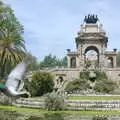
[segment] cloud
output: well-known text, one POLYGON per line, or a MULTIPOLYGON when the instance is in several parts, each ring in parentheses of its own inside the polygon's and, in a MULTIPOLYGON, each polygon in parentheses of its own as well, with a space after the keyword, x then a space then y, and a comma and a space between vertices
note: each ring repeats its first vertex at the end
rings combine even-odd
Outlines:
POLYGON ((106 30, 107 34, 110 39, 109 44, 109 48, 115 47, 119 49, 119 44, 117 43, 119 39, 120 31, 119 32, 120 25, 118 21, 120 21, 119 8, 120 3, 119 0, 116 0, 116 3, 111 0, 73 0, 57 0, 59 1, 53 0, 34 0, 36 1, 30 0, 6 0, 7 3, 11 5, 11 6, 14 10, 16 15, 20 21, 24 26, 25 30, 24 39, 25 37, 26 44, 28 51, 31 51, 33 55, 41 59, 46 55, 50 54, 51 53, 58 56, 64 56, 65 54, 65 50, 68 48, 75 50, 75 45, 74 36, 76 35, 80 28, 80 24, 84 23, 83 22, 84 16, 88 14, 89 13, 93 13, 98 14, 98 15, 100 19, 101 23, 103 23, 104 29, 106 30))

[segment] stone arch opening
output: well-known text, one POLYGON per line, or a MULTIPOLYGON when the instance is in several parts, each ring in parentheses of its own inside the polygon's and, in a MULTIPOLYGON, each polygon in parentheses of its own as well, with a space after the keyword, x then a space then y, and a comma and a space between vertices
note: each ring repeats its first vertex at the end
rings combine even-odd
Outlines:
POLYGON ((70 61, 72 62, 70 62, 71 64, 71 68, 76 68, 76 57, 72 57, 70 61))
POLYGON ((59 76, 59 82, 62 83, 64 81, 63 76, 59 76))
POLYGON ((109 68, 113 68, 113 57, 108 57, 108 66, 109 68))
POLYGON ((95 46, 89 46, 85 49, 84 54, 84 63, 86 67, 90 67, 95 68, 99 66, 99 51, 97 47, 95 46))

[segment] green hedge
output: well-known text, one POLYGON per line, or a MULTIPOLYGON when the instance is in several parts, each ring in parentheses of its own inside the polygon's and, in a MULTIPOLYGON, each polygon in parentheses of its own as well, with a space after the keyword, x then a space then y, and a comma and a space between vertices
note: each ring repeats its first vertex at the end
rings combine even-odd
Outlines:
POLYGON ((76 91, 85 90, 88 88, 90 88, 89 83, 88 85, 87 80, 81 79, 77 79, 73 81, 68 83, 65 89, 65 91, 69 93, 72 92, 76 91))
POLYGON ((52 91, 54 86, 53 77, 50 73, 42 72, 37 72, 33 74, 31 78, 31 82, 30 80, 26 85, 26 87, 33 97, 34 96, 42 96, 42 95, 52 91))

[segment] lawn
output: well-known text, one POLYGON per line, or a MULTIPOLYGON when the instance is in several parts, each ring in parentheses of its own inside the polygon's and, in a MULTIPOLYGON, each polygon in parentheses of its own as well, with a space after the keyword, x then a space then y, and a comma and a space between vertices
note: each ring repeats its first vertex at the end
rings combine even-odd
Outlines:
POLYGON ((13 111, 17 111, 25 113, 23 114, 28 114, 37 115, 47 113, 52 114, 53 113, 68 114, 75 114, 90 115, 119 115, 120 113, 120 111, 118 110, 109 110, 105 111, 107 110, 99 111, 94 111, 96 110, 90 111, 91 110, 85 111, 86 110, 78 111, 71 111, 65 110, 67 111, 63 110, 65 111, 50 111, 39 109, 25 108, 18 107, 12 106, 8 106, 0 105, 0 109, 8 110, 13 111))
POLYGON ((73 100, 120 100, 120 96, 86 96, 82 95, 84 96, 69 96, 68 99, 73 100))

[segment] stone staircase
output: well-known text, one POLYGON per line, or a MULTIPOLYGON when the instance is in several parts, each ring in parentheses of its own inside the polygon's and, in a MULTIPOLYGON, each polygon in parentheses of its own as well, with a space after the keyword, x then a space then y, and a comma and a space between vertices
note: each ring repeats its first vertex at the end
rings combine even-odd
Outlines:
MULTIPOLYGON (((120 100, 65 100, 66 109, 69 110, 120 110, 120 100)), ((44 108, 44 100, 40 98, 19 98, 21 99, 17 99, 15 102, 11 103, 15 106, 21 107, 36 108, 42 108, 40 109, 44 108)))
POLYGON ((11 104, 18 107, 22 107, 33 108, 43 108, 44 104, 44 100, 43 99, 35 98, 22 98, 18 99, 14 102, 11 104))
POLYGON ((66 101, 67 105, 67 109, 70 110, 120 110, 120 100, 68 100, 66 101))

